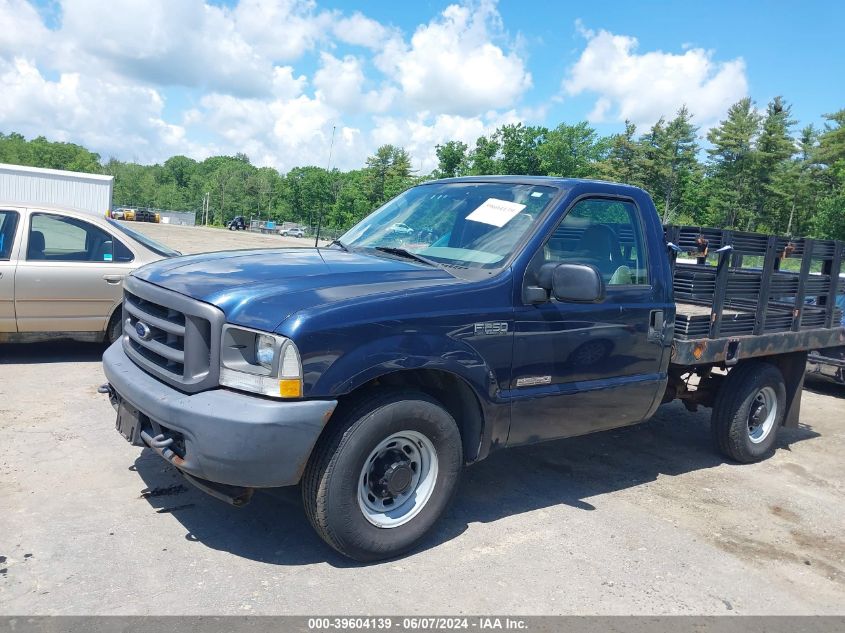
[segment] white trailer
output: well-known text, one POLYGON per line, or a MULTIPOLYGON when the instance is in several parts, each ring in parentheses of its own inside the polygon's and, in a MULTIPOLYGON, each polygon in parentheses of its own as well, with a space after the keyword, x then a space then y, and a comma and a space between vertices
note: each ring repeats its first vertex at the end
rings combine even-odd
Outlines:
POLYGON ((114 177, 102 175, 32 167, 0 163, 0 203, 15 204, 50 205, 94 213, 102 217, 110 212, 112 204, 113 184, 114 177))

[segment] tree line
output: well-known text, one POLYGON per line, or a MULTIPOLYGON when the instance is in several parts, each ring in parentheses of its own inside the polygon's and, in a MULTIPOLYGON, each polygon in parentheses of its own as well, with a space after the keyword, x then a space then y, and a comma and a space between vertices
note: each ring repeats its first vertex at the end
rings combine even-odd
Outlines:
POLYGON ((389 144, 378 148, 361 169, 343 171, 312 166, 296 167, 283 174, 272 168, 253 166, 245 154, 211 157, 199 162, 179 154, 159 164, 145 165, 110 158, 104 162, 99 155, 72 143, 52 142, 42 137, 28 140, 18 133, 0 134, 0 162, 114 175, 114 206, 140 206, 197 212, 199 221, 204 195, 209 194, 210 224, 221 225, 236 215, 296 223, 313 228, 322 214, 323 226, 331 233, 345 229, 406 188, 432 178, 494 174, 542 175, 610 180, 641 186, 651 194, 664 222, 830 238, 845 239, 845 109, 824 116, 823 128, 808 125, 798 130, 789 103, 777 96, 762 110, 748 97, 731 106, 722 121, 707 132, 705 144, 687 107, 641 131, 627 120, 621 132, 603 137, 585 121, 551 128, 518 123, 502 125, 491 134, 479 137, 473 146, 454 139, 435 146, 439 166, 429 174, 414 173, 407 150, 389 144))

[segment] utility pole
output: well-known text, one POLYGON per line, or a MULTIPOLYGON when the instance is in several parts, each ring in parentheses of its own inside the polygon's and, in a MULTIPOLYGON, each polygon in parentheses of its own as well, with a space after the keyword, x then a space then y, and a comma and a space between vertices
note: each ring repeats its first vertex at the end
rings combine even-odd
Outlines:
POLYGON ((210 208, 210 192, 206 192, 204 195, 204 225, 207 226, 208 224, 208 219, 210 208))
MULTIPOLYGON (((321 200, 320 212, 318 218, 317 227, 315 237, 315 248, 318 247, 324 206, 324 202, 321 200)), ((330 170, 333 146, 334 142, 336 127, 337 126, 333 125, 328 161, 326 170, 327 172, 327 176, 330 176, 330 170)))

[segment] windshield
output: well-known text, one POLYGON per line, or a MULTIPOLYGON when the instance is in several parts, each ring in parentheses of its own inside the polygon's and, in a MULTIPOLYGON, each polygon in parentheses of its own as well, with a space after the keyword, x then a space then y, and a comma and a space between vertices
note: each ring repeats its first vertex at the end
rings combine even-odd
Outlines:
POLYGON ((340 238, 343 246, 352 249, 400 248, 422 256, 437 263, 469 268, 498 268, 506 263, 525 234, 533 229, 540 215, 559 190, 553 187, 521 184, 464 182, 421 185, 410 189, 387 203, 357 224, 340 238))
POLYGON ((164 257, 172 257, 181 255, 181 253, 162 244, 150 238, 145 235, 111 219, 107 219, 109 224, 139 243, 153 252, 164 257))

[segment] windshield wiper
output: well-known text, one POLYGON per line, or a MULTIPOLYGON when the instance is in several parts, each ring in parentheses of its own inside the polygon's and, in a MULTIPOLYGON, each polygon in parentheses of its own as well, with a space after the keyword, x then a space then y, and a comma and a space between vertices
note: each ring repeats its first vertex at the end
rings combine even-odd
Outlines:
POLYGON ((436 268, 445 269, 442 265, 421 255, 400 247, 376 246, 374 250, 414 260, 436 268))
POLYGON ((349 252, 349 247, 345 244, 339 239, 335 239, 330 242, 327 246, 328 247, 335 245, 339 246, 343 251, 349 252))

